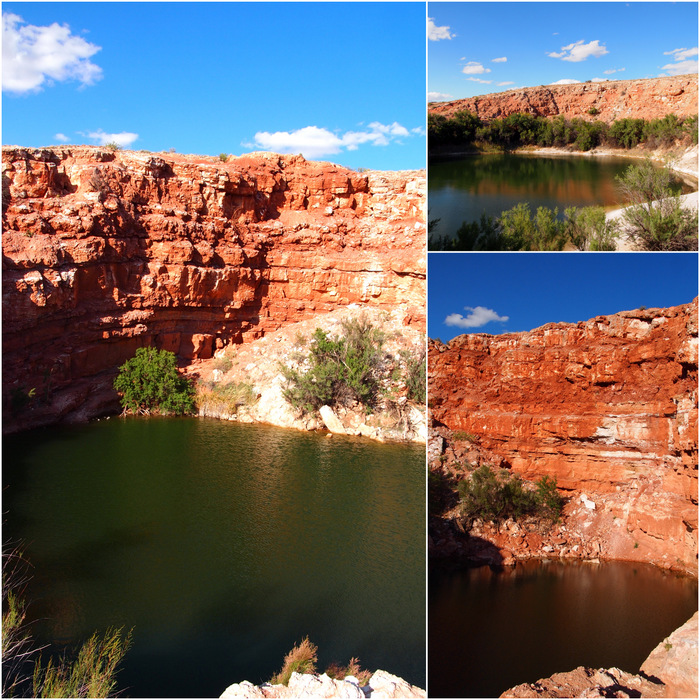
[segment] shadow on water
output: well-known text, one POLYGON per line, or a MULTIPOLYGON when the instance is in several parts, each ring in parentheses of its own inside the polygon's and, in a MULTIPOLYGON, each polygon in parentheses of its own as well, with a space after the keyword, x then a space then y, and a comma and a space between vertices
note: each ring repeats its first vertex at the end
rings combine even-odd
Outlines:
POLYGON ((582 665, 592 667, 617 667, 634 673, 654 647, 697 610, 698 580, 661 570, 650 565, 622 562, 594 563, 550 561, 525 561, 514 567, 489 567, 449 569, 439 566, 430 568, 428 591, 428 692, 430 697, 497 697, 509 687, 541 678, 582 665))
POLYGON ((41 641, 73 643, 109 626, 134 627, 134 642, 118 680, 131 697, 216 697, 231 683, 245 679, 260 682, 279 670, 285 653, 306 634, 319 648, 319 666, 358 656, 365 668, 385 668, 417 685, 425 685, 425 504, 424 449, 419 446, 397 445, 201 419, 115 419, 73 429, 27 433, 3 444, 3 462, 16 465, 4 473, 7 534, 24 541, 35 573, 28 592, 37 621, 34 628, 41 641))

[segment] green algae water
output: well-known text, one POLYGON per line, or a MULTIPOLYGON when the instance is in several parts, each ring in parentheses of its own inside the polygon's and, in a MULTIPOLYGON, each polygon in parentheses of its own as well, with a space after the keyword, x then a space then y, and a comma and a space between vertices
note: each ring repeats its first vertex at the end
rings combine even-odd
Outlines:
POLYGON ((661 570, 650 565, 625 562, 607 562, 598 564, 529 561, 496 572, 487 567, 456 570, 434 567, 429 573, 428 697, 497 697, 511 687, 583 666, 608 668, 614 666, 634 674, 655 646, 674 630, 688 620, 698 608, 698 585, 696 579, 661 570))
MULTIPOLYGON (((429 166, 428 181, 429 221, 438 220, 431 227, 430 235, 452 237, 464 222, 478 221, 483 214, 495 217, 522 202, 528 202, 532 213, 540 206, 558 209, 561 215, 567 207, 600 206, 609 207, 624 206, 615 178, 622 175, 630 165, 641 163, 639 159, 608 156, 549 156, 505 153, 431 159, 429 166)), ((684 193, 698 189, 690 184, 683 185, 679 179, 678 186, 684 193)))
POLYGON ((425 462, 423 446, 383 444, 366 440, 201 419, 114 419, 82 426, 55 428, 6 437, 3 449, 5 539, 21 540, 34 575, 26 592, 36 639, 57 646, 76 643, 111 626, 134 628, 134 641, 118 677, 120 691, 130 697, 218 697, 231 682, 268 680, 281 666, 285 653, 306 635, 319 647, 319 668, 357 656, 365 669, 383 668, 425 688, 425 462))

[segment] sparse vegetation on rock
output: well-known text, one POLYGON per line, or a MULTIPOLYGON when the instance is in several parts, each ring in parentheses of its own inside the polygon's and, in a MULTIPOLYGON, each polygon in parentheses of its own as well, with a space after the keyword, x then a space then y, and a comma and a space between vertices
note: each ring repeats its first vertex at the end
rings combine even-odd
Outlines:
POLYGON ((459 483, 458 490, 461 498, 460 505, 462 514, 472 519, 477 518, 499 522, 509 518, 518 519, 528 516, 545 518, 555 522, 559 519, 564 502, 557 492, 555 478, 545 476, 539 479, 534 490, 527 487, 519 476, 503 469, 496 473, 490 465, 483 464, 459 483))
POLYGON ((329 336, 324 330, 316 329, 311 340, 308 357, 304 361, 306 369, 283 367, 282 371, 287 383, 283 397, 295 407, 306 412, 314 412, 324 405, 334 406, 347 404, 354 400, 372 410, 379 397, 380 383, 383 367, 383 355, 382 348, 385 338, 383 333, 364 318, 346 320, 342 322, 343 335, 336 337, 329 336))

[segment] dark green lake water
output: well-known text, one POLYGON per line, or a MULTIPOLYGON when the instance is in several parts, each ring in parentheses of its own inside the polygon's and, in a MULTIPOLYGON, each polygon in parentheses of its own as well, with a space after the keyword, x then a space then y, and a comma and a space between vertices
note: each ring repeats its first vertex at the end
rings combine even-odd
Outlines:
MULTIPOLYGON (((453 236, 464 221, 478 221, 482 214, 495 217, 521 202, 528 202, 533 214, 539 206, 558 207, 560 214, 569 206, 624 206, 614 178, 622 174, 630 165, 640 163, 638 159, 586 156, 549 156, 514 154, 483 154, 457 158, 431 159, 428 171, 429 221, 440 220, 431 230, 431 236, 453 236)), ((682 191, 690 191, 694 188, 687 185, 682 191)))
POLYGON ((653 648, 697 610, 698 580, 665 572, 649 565, 610 561, 602 564, 549 562, 543 563, 532 561, 498 573, 486 567, 453 571, 433 567, 429 573, 428 692, 430 697, 497 697, 509 687, 580 667, 616 667, 635 673, 653 648))
POLYGON ((134 627, 134 643, 119 677, 121 689, 131 697, 217 697, 231 682, 267 680, 281 666, 284 654, 306 634, 319 648, 319 666, 357 656, 364 668, 383 668, 425 688, 425 448, 201 419, 113 419, 88 425, 30 432, 5 438, 3 452, 5 537, 24 541, 34 575, 28 590, 35 634, 42 642, 73 643, 109 626, 134 627))

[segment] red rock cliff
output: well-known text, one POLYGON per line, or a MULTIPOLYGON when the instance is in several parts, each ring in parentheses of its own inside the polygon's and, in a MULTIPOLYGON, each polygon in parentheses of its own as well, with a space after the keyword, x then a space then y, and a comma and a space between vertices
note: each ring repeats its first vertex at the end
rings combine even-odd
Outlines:
POLYGON ((592 510, 578 508, 578 524, 588 538, 599 537, 602 557, 636 559, 697 571, 697 525, 698 352, 697 299, 693 303, 668 309, 636 310, 574 324, 552 323, 527 333, 499 335, 473 334, 459 336, 446 344, 429 341, 429 399, 434 423, 475 436, 481 449, 528 480, 551 474, 578 505, 578 496, 584 493, 592 510))
MULTIPOLYGON (((175 351, 183 359, 211 357, 216 348, 254 338, 285 325, 352 303, 386 308, 405 307, 405 324, 424 329, 425 271, 425 171, 359 173, 327 163, 308 162, 300 156, 253 154, 220 162, 215 158, 117 151, 87 147, 60 147, 37 150, 3 146, 3 399, 31 389, 51 402, 47 415, 89 414, 99 409, 88 407, 98 376, 106 387, 116 368, 140 346, 151 343, 175 351)), ((6 427, 12 427, 12 417, 6 412, 6 427)))
POLYGON ((698 75, 692 75, 633 80, 581 83, 566 85, 553 85, 525 88, 447 102, 429 104, 429 111, 449 117, 458 111, 466 110, 476 114, 486 121, 516 113, 525 113, 545 117, 563 116, 568 119, 577 117, 589 120, 599 120, 607 123, 624 118, 660 118, 672 113, 679 117, 698 115, 698 75), (593 116, 589 110, 598 110, 593 116))

